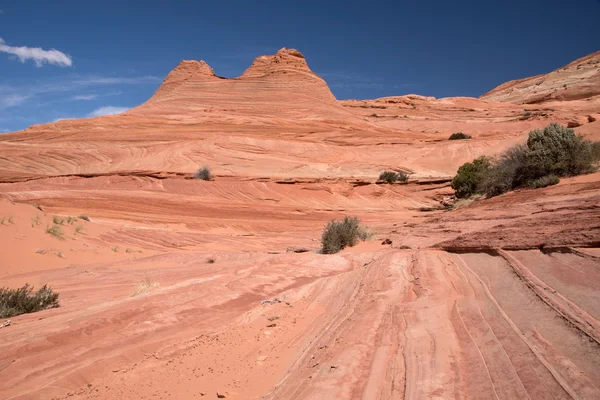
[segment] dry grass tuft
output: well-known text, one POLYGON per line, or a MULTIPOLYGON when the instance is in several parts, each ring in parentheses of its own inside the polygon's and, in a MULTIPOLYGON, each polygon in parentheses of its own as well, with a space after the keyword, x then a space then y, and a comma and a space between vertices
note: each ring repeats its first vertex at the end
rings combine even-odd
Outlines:
POLYGON ((144 276, 143 280, 137 283, 135 291, 132 296, 135 296, 146 293, 160 286, 160 283, 155 280, 147 270, 144 276))

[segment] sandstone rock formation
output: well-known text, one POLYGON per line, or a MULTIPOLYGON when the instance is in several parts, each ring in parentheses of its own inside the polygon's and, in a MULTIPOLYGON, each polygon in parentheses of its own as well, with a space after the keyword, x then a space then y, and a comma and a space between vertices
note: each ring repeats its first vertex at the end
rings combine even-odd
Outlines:
POLYGON ((600 95, 600 51, 594 53, 576 60, 565 66, 549 73, 507 82, 479 97, 484 100, 509 102, 517 104, 536 104, 558 100, 576 100, 593 98, 600 95))
MULTIPOLYGON (((181 61, 149 101, 121 115, 51 123, 0 136, 0 286, 47 283, 60 294, 60 308, 15 317, 0 332, 0 397, 10 399, 65 398, 91 399, 194 398, 223 395, 228 399, 420 399, 424 398, 513 399, 600 399, 600 172, 561 180, 558 185, 536 190, 521 189, 490 199, 453 204, 443 203, 454 193, 448 184, 459 165, 483 154, 492 155, 524 139, 530 130, 554 122, 578 124, 576 132, 600 141, 599 100, 594 84, 598 75, 585 66, 590 82, 572 83, 563 96, 532 105, 529 82, 511 83, 479 99, 459 97, 440 99, 409 94, 372 100, 336 100, 323 80, 312 72, 299 51, 282 49, 276 55, 259 57, 239 78, 222 79, 203 61, 181 61), (371 230, 374 238, 334 255, 319 254, 321 232, 328 220, 357 215, 371 230), (409 183, 378 185, 377 178, 384 169, 410 173, 409 183), (191 174, 201 165, 210 166, 214 180, 193 180, 191 174), (461 130, 474 138, 449 142, 449 135, 461 130), (57 224, 59 236, 46 232, 57 224)), ((550 75, 539 86, 550 92, 561 83, 550 75)), ((578 63, 559 74, 575 79, 578 63)))

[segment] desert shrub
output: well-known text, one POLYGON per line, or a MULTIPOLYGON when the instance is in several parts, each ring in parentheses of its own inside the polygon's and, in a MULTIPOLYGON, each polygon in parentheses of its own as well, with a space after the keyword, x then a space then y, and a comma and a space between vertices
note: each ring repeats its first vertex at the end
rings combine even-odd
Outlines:
POLYGON ((478 188, 477 192, 485 194, 489 197, 495 196, 506 192, 514 188, 523 184, 527 180, 526 165, 526 158, 527 148, 523 145, 517 145, 508 149, 497 159, 492 161, 490 168, 484 174, 483 179, 478 188))
POLYGON ((470 139, 473 138, 469 135, 462 132, 458 132, 450 135, 449 140, 457 140, 470 139))
POLYGON ((395 172, 391 171, 385 171, 380 174, 379 179, 380 180, 384 181, 391 184, 397 180, 397 175, 395 172))
POLYGON ((591 156, 592 163, 596 163, 600 162, 600 142, 591 142, 590 146, 591 156))
POLYGON ((8 318, 27 313, 31 313, 51 308, 59 307, 58 299, 59 294, 52 291, 52 289, 46 285, 40 288, 37 292, 33 293, 33 287, 26 283, 22 288, 14 289, 4 288, 0 288, 0 318, 8 318))
POLYGON ((352 247, 360 240, 366 240, 369 235, 368 229, 360 225, 360 220, 356 217, 345 217, 342 221, 332 220, 327 224, 322 234, 321 241, 323 254, 333 254, 338 252, 346 247, 352 247))
POLYGON ((385 171, 380 174, 379 179, 379 180, 384 181, 390 184, 395 182, 397 181, 403 183, 407 183, 409 178, 408 174, 402 171, 396 173, 392 171, 385 171))
POLYGON ((88 222, 90 222, 90 218, 89 217, 85 215, 81 215, 80 217, 79 215, 79 218, 88 222))
POLYGON ((457 198, 464 198, 476 193, 479 187, 483 181, 486 173, 490 166, 490 162, 488 158, 483 156, 476 159, 471 163, 466 163, 459 167, 457 174, 451 182, 451 187, 455 190, 457 198))
POLYGON ((212 175, 210 170, 208 167, 204 166, 200 168, 193 174, 193 178, 207 181, 212 179, 212 175))
POLYGON ((557 178, 567 176, 573 176, 594 171, 594 163, 600 161, 600 143, 588 141, 577 135, 572 129, 556 124, 551 124, 542 130, 535 130, 530 132, 526 144, 511 147, 481 171, 474 165, 477 160, 472 163, 467 163, 462 166, 453 180, 451 186, 455 189, 457 197, 465 197, 472 193, 483 193, 490 197, 504 193, 520 186, 544 187, 546 185, 558 183, 557 178))
POLYGON ((536 179, 545 175, 554 174, 558 176, 572 176, 584 173, 591 172, 593 159, 592 150, 592 142, 585 140, 580 136, 576 135, 573 129, 567 128, 558 124, 551 124, 542 130, 537 130, 531 131, 527 142, 526 167, 526 171, 530 179, 536 179))
POLYGON ((396 180, 399 182, 403 183, 407 183, 409 178, 408 174, 402 171, 401 171, 397 173, 396 180))
POLYGON ((549 186, 558 184, 560 181, 559 177, 555 175, 548 175, 534 180, 529 183, 529 187, 530 186, 534 188, 543 188, 549 186))
POLYGON ((46 233, 51 235, 60 240, 64 240, 64 233, 61 228, 61 227, 55 224, 55 225, 46 228, 46 233))

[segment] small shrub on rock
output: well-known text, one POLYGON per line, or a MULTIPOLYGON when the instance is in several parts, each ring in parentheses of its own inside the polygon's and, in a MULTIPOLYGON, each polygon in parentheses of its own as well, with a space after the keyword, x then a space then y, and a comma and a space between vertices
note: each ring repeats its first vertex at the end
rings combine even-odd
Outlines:
POLYGON ((385 171, 380 174, 379 179, 388 183, 394 183, 397 179, 397 175, 395 172, 391 171, 385 171))
POLYGON ((462 132, 458 132, 450 135, 449 140, 459 140, 470 139, 473 138, 469 135, 462 132))
POLYGON ((22 288, 14 289, 0 288, 0 318, 8 318, 27 313, 31 313, 51 308, 59 307, 58 299, 59 294, 52 291, 52 289, 46 285, 40 288, 37 292, 33 293, 33 287, 26 283, 22 288))
POLYGON ((396 173, 392 171, 385 171, 380 174, 379 179, 380 180, 386 182, 390 184, 396 182, 407 183, 409 178, 408 174, 402 171, 396 173))
POLYGON ((208 181, 212 179, 212 175, 210 169, 205 166, 200 168, 193 174, 193 178, 208 181))
POLYGON ((403 183, 407 183, 409 178, 408 174, 407 174, 402 171, 401 171, 397 173, 396 181, 403 183))
POLYGON ((360 225, 360 220, 356 217, 345 217, 342 221, 332 220, 327 224, 322 234, 321 241, 323 254, 333 254, 338 252, 347 247, 352 247, 360 240, 366 240, 369 235, 368 230, 364 227, 360 225))

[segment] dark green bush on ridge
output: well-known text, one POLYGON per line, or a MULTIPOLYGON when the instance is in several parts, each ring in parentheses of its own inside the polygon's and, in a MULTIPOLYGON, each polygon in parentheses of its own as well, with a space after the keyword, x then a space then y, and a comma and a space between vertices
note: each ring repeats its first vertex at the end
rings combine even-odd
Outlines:
POLYGON ((333 254, 338 252, 347 247, 352 247, 360 240, 366 240, 368 234, 366 228, 360 225, 360 220, 356 217, 346 217, 341 221, 331 220, 326 226, 322 234, 321 241, 323 254, 333 254))
POLYGON ((390 184, 395 182, 397 181, 403 183, 407 183, 409 178, 408 174, 407 174, 402 171, 396 173, 392 171, 385 171, 380 174, 379 179, 380 180, 384 181, 390 184))
POLYGON ((459 168, 457 174, 451 182, 451 187, 455 190, 457 198, 463 198, 468 197, 477 192, 478 188, 484 180, 485 174, 490 166, 489 158, 483 156, 476 159, 471 163, 465 163, 459 168))
POLYGON ((556 124, 551 124, 542 130, 535 130, 530 132, 526 144, 511 147, 498 158, 490 161, 486 167, 480 162, 475 166, 478 159, 471 163, 466 163, 460 167, 450 186, 456 191, 457 197, 466 197, 474 193, 480 193, 492 197, 521 186, 542 187, 558 183, 557 179, 561 177, 578 175, 595 171, 594 163, 600 161, 600 143, 588 141, 577 135, 572 129, 556 124))
POLYGON ((470 139, 473 138, 469 135, 462 132, 458 132, 450 135, 449 140, 459 140, 470 139))
POLYGON ((58 299, 59 294, 52 291, 52 289, 46 285, 42 287, 35 293, 33 293, 33 287, 26 283, 22 288, 14 289, 0 288, 0 318, 8 318, 27 313, 31 313, 51 308, 59 307, 58 299))
POLYGON ((212 179, 212 175, 210 169, 205 166, 200 168, 193 174, 193 178, 198 179, 205 180, 207 181, 212 179))
POLYGON ((397 177, 396 173, 392 171, 385 171, 380 174, 379 179, 388 183, 392 183, 396 181, 397 177))

